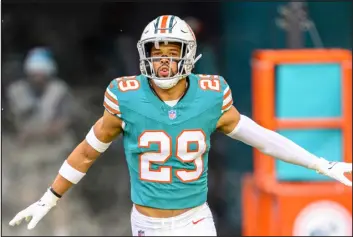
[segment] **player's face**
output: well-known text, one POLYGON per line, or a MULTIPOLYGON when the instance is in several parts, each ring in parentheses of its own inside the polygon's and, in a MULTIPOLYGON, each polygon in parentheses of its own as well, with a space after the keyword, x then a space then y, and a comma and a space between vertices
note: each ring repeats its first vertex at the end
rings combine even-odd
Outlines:
POLYGON ((151 56, 154 57, 161 57, 163 58, 153 60, 153 66, 154 70, 156 73, 157 77, 171 77, 177 74, 177 63, 179 62, 174 59, 179 58, 180 58, 181 50, 181 46, 178 44, 170 43, 166 44, 160 44, 158 50, 154 45, 151 51, 151 56), (172 61, 170 57, 174 58, 172 61), (171 67, 171 72, 170 69, 171 67), (170 70, 170 74, 169 73, 170 70))

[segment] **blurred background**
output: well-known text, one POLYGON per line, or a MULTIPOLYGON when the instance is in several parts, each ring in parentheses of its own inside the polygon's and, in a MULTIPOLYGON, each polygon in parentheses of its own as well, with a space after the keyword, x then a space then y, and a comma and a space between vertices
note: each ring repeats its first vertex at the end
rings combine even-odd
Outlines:
MULTIPOLYGON (((287 1, 275 2, 183 2, 135 3, 81 2, 33 1, 23 2, 9 1, 2 4, 1 62, 2 146, 2 235, 131 235, 130 224, 130 212, 131 208, 129 178, 120 136, 107 152, 102 155, 83 180, 65 195, 58 206, 32 231, 27 231, 25 224, 15 228, 8 227, 9 220, 19 211, 38 199, 55 177, 59 168, 69 153, 84 137, 92 125, 103 113, 103 95, 107 85, 113 78, 139 74, 137 49, 136 44, 144 27, 158 15, 173 14, 186 20, 195 32, 198 43, 198 52, 204 55, 195 68, 196 73, 221 75, 226 78, 232 90, 236 108, 243 114, 252 117, 253 106, 252 73, 252 56, 255 50, 263 49, 336 48, 352 50, 352 1, 322 2, 318 1, 302 2, 287 1)), ((209 203, 214 215, 219 235, 244 235, 244 187, 242 179, 245 174, 253 172, 253 148, 216 133, 212 136, 213 144, 209 158, 209 203)), ((313 229, 308 235, 345 235, 334 222, 330 229, 313 229)), ((319 135, 324 146, 339 134, 319 135)), ((326 159, 343 159, 342 151, 335 152, 329 149, 333 156, 326 159)), ((287 174, 294 171, 285 166, 282 170, 287 174)), ((332 78, 341 78, 340 69, 332 78)), ((264 213, 254 216, 269 219, 264 213)), ((297 69, 288 72, 294 74, 304 70, 297 69)), ((335 73, 334 69, 325 68, 329 73, 335 73)), ((264 230, 261 235, 271 235, 264 230)), ((313 74, 318 75, 318 68, 313 74)), ((283 77, 287 75, 284 68, 283 77)), ((340 106, 334 105, 332 110, 340 106)), ((261 228, 254 224, 253 228, 261 228)))

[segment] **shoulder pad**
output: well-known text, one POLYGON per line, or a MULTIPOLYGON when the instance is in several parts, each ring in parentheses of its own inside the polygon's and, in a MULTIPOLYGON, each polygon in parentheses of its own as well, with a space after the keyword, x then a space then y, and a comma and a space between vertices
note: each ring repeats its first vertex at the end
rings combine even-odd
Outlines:
POLYGON ((104 102, 103 104, 106 110, 112 114, 117 116, 121 118, 121 110, 119 104, 119 98, 120 96, 121 98, 124 93, 128 93, 130 91, 135 91, 139 89, 140 87, 140 82, 137 78, 137 76, 127 76, 123 77, 120 77, 112 80, 109 85, 106 89, 104 98, 104 102))
POLYGON ((222 105, 221 112, 222 114, 226 111, 230 109, 233 104, 232 94, 229 86, 225 79, 221 76, 217 75, 210 75, 198 74, 196 75, 199 79, 199 84, 200 88, 204 90, 215 91, 222 93, 222 105))

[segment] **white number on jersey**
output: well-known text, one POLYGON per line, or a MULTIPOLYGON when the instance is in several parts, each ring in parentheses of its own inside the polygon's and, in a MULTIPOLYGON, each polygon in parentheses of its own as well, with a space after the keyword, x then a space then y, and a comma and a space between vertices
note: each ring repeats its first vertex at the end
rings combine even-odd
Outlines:
POLYGON ((134 90, 136 90, 140 88, 140 84, 138 80, 137 80, 135 76, 132 76, 128 77, 124 77, 116 79, 117 80, 117 84, 120 91, 124 92, 134 90))
POLYGON ((221 89, 220 81, 218 77, 219 76, 206 75, 200 74, 199 77, 200 77, 199 84, 200 88, 204 90, 209 90, 218 91, 218 93, 221 89))
MULTIPOLYGON (((164 164, 172 155, 172 140, 170 136, 163 131, 145 131, 139 138, 139 147, 148 148, 154 143, 158 144, 159 148, 158 152, 146 152, 140 155, 139 159, 140 165, 140 179, 146 181, 166 183, 170 183, 172 180, 172 168, 168 166, 159 167, 156 171, 151 169, 151 163, 164 164)), ((195 164, 195 169, 193 170, 182 169, 176 170, 176 175, 182 182, 191 182, 199 179, 203 171, 203 155, 205 152, 207 147, 206 140, 206 136, 202 130, 184 130, 178 135, 176 142, 176 152, 175 156, 184 163, 191 162, 195 164), (191 151, 189 146, 194 143, 197 148, 195 151, 191 151)))

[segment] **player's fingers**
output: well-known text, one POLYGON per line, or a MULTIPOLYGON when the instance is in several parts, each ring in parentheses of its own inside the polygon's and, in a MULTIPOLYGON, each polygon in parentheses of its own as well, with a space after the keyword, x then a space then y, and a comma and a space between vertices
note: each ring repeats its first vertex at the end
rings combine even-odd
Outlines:
POLYGON ((18 225, 22 222, 22 219, 26 217, 26 212, 22 211, 18 213, 9 223, 9 225, 14 226, 15 224, 18 225))
POLYGON ((344 184, 351 187, 352 185, 352 181, 351 181, 346 177, 343 175, 341 177, 340 175, 339 181, 344 184))
POLYGON ((27 227, 29 231, 30 230, 33 229, 43 217, 44 216, 42 212, 41 214, 34 215, 32 219, 29 223, 27 227))

